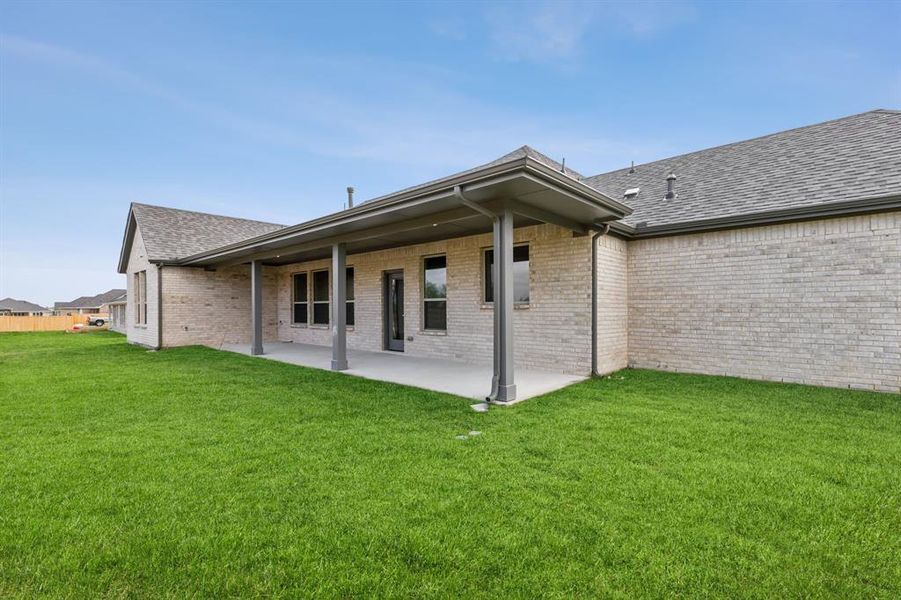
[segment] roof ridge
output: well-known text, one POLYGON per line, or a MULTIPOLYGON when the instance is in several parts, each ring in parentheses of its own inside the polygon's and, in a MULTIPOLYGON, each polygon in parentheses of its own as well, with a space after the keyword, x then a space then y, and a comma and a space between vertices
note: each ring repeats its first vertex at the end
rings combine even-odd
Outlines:
POLYGON ((131 207, 139 206, 166 210, 171 211, 205 216, 209 216, 228 219, 238 220, 282 227, 287 227, 287 225, 277 223, 246 218, 192 210, 167 206, 135 202, 131 202, 131 207))
MULTIPOLYGON (((717 145, 634 165, 635 168, 667 161, 671 161, 700 153, 724 148, 788 133, 859 117, 869 114, 878 113, 901 114, 901 110, 889 109, 874 109, 845 116, 769 133, 745 139, 717 145)), ((584 178, 591 179, 629 170, 629 169, 634 168, 630 166, 599 173, 584 178)))

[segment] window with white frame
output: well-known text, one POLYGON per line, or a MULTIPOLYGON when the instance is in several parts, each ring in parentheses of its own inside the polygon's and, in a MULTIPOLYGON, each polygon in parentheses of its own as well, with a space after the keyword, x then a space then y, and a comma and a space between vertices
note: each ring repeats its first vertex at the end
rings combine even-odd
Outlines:
POLYGON ((313 296, 313 316, 312 323, 316 325, 328 325, 330 321, 329 290, 329 273, 326 269, 321 271, 314 271, 312 274, 313 296))
MULTIPOLYGON (((513 248, 513 292, 515 304, 528 304, 530 300, 529 245, 520 245, 513 248)), ((484 254, 484 303, 494 303, 494 249, 485 249, 484 254)))
POLYGON ((294 273, 292 276, 292 323, 304 325, 308 324, 309 314, 308 291, 308 275, 305 273, 294 273))
POLYGON ((447 331, 447 265, 446 256, 424 257, 423 268, 423 328, 429 330, 447 331))

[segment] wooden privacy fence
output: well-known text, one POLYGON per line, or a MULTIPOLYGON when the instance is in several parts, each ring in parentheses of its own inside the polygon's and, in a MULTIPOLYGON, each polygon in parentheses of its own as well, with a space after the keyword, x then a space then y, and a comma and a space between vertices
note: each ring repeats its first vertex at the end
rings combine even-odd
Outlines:
POLYGON ((84 315, 35 316, 7 316, 0 315, 0 332, 21 332, 44 331, 60 331, 65 330, 76 324, 86 324, 88 317, 84 315))

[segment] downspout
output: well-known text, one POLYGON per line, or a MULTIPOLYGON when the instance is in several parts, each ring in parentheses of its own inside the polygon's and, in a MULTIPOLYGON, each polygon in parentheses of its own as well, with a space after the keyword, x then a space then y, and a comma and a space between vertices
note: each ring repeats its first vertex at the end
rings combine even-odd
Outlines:
POLYGON ((598 304, 597 291, 598 282, 597 253, 598 239, 609 232, 610 225, 606 223, 594 232, 591 238, 592 247, 591 258, 592 280, 591 301, 591 376, 594 377, 600 376, 597 369, 598 361, 598 336, 597 331, 598 317, 597 312, 598 304))
POLYGON ((161 263, 157 269, 158 278, 157 285, 157 318, 158 338, 157 349, 160 350, 163 348, 163 330, 162 307, 162 271, 163 267, 161 263))
MULTIPOLYGON (((454 196, 465 206, 488 217, 492 222, 493 247, 496 258, 497 254, 498 238, 498 216, 475 202, 465 197, 462 189, 459 185, 454 187, 454 196)), ((497 393, 499 374, 499 360, 498 355, 497 340, 499 336, 499 317, 496 308, 493 311, 493 327, 494 331, 493 346, 493 368, 492 385, 490 393, 485 402, 491 403, 497 399, 497 393)), ((493 288, 496 295, 498 287, 498 269, 494 269, 494 273, 492 277, 493 288)))

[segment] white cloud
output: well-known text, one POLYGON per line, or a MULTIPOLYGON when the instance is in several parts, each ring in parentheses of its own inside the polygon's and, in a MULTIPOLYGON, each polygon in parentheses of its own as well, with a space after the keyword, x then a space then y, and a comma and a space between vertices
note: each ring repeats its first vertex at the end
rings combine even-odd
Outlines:
POLYGON ((485 12, 492 52, 496 58, 516 62, 522 61, 554 65, 565 70, 573 67, 584 52, 587 40, 609 38, 623 33, 642 38, 652 37, 665 30, 682 24, 695 18, 695 9, 691 5, 673 2, 590 2, 562 0, 491 5, 485 12))
POLYGON ((536 4, 529 3, 496 5, 489 8, 486 13, 493 53, 498 58, 513 61, 527 61, 547 63, 562 59, 569 59, 579 54, 582 40, 588 32, 596 14, 596 5, 571 2, 543 2, 536 4))

